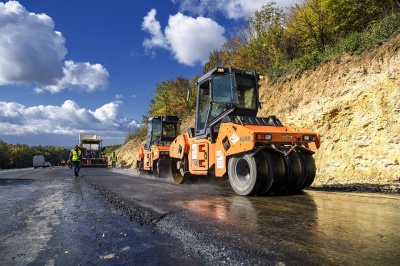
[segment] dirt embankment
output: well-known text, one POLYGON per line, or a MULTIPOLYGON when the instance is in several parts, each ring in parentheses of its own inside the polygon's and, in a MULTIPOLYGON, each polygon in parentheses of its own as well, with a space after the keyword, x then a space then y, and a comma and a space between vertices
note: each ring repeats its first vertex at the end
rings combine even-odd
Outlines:
MULTIPOLYGON (((376 186, 392 191, 400 191, 400 39, 400 35, 396 35, 391 40, 357 55, 345 55, 327 62, 312 70, 307 71, 300 75, 289 75, 272 84, 264 84, 261 89, 260 97, 263 109, 259 111, 259 116, 275 115, 285 124, 292 124, 314 130, 321 134, 321 146, 315 155, 317 170, 317 178, 312 186, 376 186)), ((129 166, 134 167, 133 162, 136 150, 142 144, 137 141, 131 141, 119 150, 118 154, 129 166)), ((185 130, 192 122, 182 122, 182 129, 185 130)))

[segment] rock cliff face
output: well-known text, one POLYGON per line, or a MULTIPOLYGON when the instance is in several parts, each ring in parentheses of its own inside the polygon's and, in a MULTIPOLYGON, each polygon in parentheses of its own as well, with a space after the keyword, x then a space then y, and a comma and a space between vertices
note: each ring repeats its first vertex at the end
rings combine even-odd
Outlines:
MULTIPOLYGON (((314 156, 316 161, 317 169, 317 176, 313 186, 328 185, 364 184, 387 185, 399 187, 400 169, 400 34, 389 41, 368 50, 359 55, 345 55, 325 63, 314 69, 298 75, 289 75, 272 84, 263 84, 260 97, 263 107, 258 116, 276 115, 285 124, 292 124, 313 130, 321 134, 321 146, 314 156)), ((134 156, 140 144, 136 141, 131 141, 117 152, 120 158, 133 167, 134 156)), ((186 130, 192 122, 182 123, 182 131, 186 130)))
POLYGON ((400 34, 387 42, 368 50, 359 55, 345 55, 325 63, 313 70, 303 73, 300 77, 290 76, 280 80, 272 85, 262 87, 261 99, 264 108, 259 112, 259 116, 274 114, 278 116, 284 124, 294 124, 316 131, 321 134, 321 146, 315 155, 317 169, 317 177, 313 185, 358 184, 374 184, 381 185, 398 183, 400 175, 400 34))

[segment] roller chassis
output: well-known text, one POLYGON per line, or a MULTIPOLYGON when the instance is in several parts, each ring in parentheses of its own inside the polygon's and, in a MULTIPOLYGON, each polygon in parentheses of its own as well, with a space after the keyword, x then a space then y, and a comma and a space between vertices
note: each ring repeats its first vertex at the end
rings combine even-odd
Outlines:
POLYGON ((178 136, 170 146, 171 166, 172 175, 175 182, 180 184, 194 177, 208 176, 223 177, 228 177, 233 190, 240 195, 258 195, 284 193, 301 191, 312 184, 316 175, 316 167, 313 155, 320 145, 320 135, 310 130, 294 126, 284 125, 274 116, 262 118, 256 116, 259 107, 257 73, 227 68, 216 68, 199 78, 197 85, 198 90, 197 95, 196 125, 185 133, 178 136), (215 96, 222 91, 228 96, 224 101, 215 96))
MULTIPOLYGON (((228 177, 234 191, 240 195, 271 194, 300 191, 308 187, 313 183, 316 173, 315 161, 312 156, 315 148, 319 145, 319 135, 309 130, 296 127, 252 124, 254 132, 244 125, 239 125, 230 122, 221 124, 220 131, 214 144, 208 139, 197 139, 189 133, 182 134, 171 144, 170 149, 172 158, 171 165, 172 175, 176 183, 180 184, 194 176, 203 176, 228 177), (274 131, 274 138, 282 137, 281 141, 268 142, 255 139, 257 134, 274 131), (315 141, 291 141, 284 138, 290 136, 294 139, 301 139, 304 134, 315 134, 315 141), (231 136, 235 134, 242 135, 237 139, 231 136), (227 129, 236 128, 235 132, 227 129)), ((271 118, 256 118, 260 120, 267 120, 271 118)))
POLYGON ((157 177, 161 177, 165 174, 169 173, 170 160, 169 151, 169 146, 162 146, 152 145, 151 150, 145 150, 142 146, 139 150, 136 157, 136 170, 139 175, 146 174, 152 174, 157 177))

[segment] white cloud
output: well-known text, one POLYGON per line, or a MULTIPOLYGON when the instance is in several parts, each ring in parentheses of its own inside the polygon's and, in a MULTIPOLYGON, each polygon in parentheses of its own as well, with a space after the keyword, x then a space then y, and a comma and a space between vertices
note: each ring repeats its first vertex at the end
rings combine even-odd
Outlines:
POLYGON ((75 102, 71 100, 66 100, 61 106, 43 105, 28 107, 18 103, 12 102, 0 102, 0 138, 6 136, 28 136, 32 139, 38 138, 43 135, 52 134, 59 135, 60 140, 66 136, 77 136, 78 132, 95 132, 101 136, 110 136, 108 135, 118 136, 121 144, 127 132, 134 131, 140 124, 136 121, 127 119, 122 116, 119 110, 120 104, 116 102, 108 103, 94 110, 89 110, 82 108, 75 102))
POLYGON ((37 94, 44 94, 44 90, 38 87, 36 87, 35 89, 34 87, 34 92, 37 94))
POLYGON ((169 17, 168 25, 165 29, 165 33, 161 32, 161 27, 159 23, 155 18, 156 10, 152 9, 144 19, 142 25, 142 29, 148 31, 151 35, 151 39, 146 39, 143 43, 146 49, 151 50, 158 47, 169 50, 174 56, 177 61, 183 64, 192 66, 198 63, 204 64, 208 59, 209 55, 213 50, 218 49, 225 43, 226 39, 223 35, 224 33, 224 28, 211 19, 202 17, 193 18, 186 16, 181 13, 169 17))
POLYGON ((137 120, 132 120, 128 125, 133 128, 139 128, 142 124, 136 121, 137 120))
POLYGON ((69 61, 62 63, 67 53, 65 45, 65 39, 60 32, 54 30, 55 25, 52 19, 45 14, 37 14, 28 12, 18 1, 10 1, 5 3, 0 2, 0 86, 5 85, 26 84, 24 85, 36 84, 35 93, 42 93, 46 90, 55 93, 67 88, 71 90, 82 90, 91 92, 97 89, 104 89, 108 84, 108 72, 102 65, 69 61))
POLYGON ((36 14, 30 13, 16 1, 10 1, 4 4, 0 2, 0 85, 15 84, 32 83, 36 82, 42 84, 53 84, 64 75, 60 61, 66 55, 67 51, 64 45, 65 41, 61 33, 54 31, 54 23, 51 18, 44 14, 36 14))
POLYGON ((90 111, 90 112, 95 118, 104 123, 108 123, 112 124, 117 125, 116 121, 118 117, 118 112, 119 104, 114 102, 113 102, 106 104, 99 108, 94 111, 90 111))
POLYGON ((143 44, 146 48, 151 49, 155 47, 168 48, 167 40, 165 38, 161 30, 161 26, 159 22, 155 19, 156 11, 157 10, 153 9, 144 17, 142 24, 142 30, 145 30, 149 32, 151 36, 151 39, 145 39, 143 44))
POLYGON ((56 93, 62 90, 67 88, 71 90, 81 91, 92 92, 98 89, 105 89, 108 85, 108 81, 109 73, 102 65, 98 64, 92 64, 85 62, 80 62, 76 63, 72 61, 66 61, 64 64, 64 77, 60 79, 57 85, 51 85, 43 87, 44 90, 48 90, 52 93, 56 93))
POLYGON ((277 3, 277 6, 282 7, 287 7, 292 6, 295 0, 290 1, 286 0, 227 0, 223 1, 205 0, 170 0, 174 3, 179 4, 179 9, 183 12, 188 12, 195 15, 208 16, 212 16, 216 13, 222 13, 226 18, 233 19, 245 19, 253 15, 256 11, 261 9, 263 5, 273 2, 277 3))
POLYGON ((180 13, 179 13, 174 16, 170 16, 168 25, 165 30, 165 35, 169 42, 173 53, 176 59, 181 63, 189 65, 194 65, 197 61, 203 64, 208 60, 210 52, 221 47, 222 44, 226 42, 226 38, 223 37, 224 29, 211 19, 202 17, 195 18, 187 17, 180 13))
POLYGON ((122 99, 123 97, 123 95, 119 94, 115 95, 115 98, 118 99, 122 99))

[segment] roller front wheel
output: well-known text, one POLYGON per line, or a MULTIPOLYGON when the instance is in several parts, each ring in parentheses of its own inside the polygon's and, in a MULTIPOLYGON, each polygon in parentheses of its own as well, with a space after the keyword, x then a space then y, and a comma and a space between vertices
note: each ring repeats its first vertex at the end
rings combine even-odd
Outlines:
POLYGON ((174 180, 177 184, 182 184, 184 181, 185 176, 184 165, 184 161, 179 159, 172 158, 171 161, 171 170, 172 176, 174 180))
POLYGON ((229 158, 228 165, 228 174, 230 183, 234 191, 238 194, 244 196, 251 195, 257 193, 259 189, 260 183, 260 179, 257 179, 257 166, 255 158, 248 154, 241 154, 229 158))

